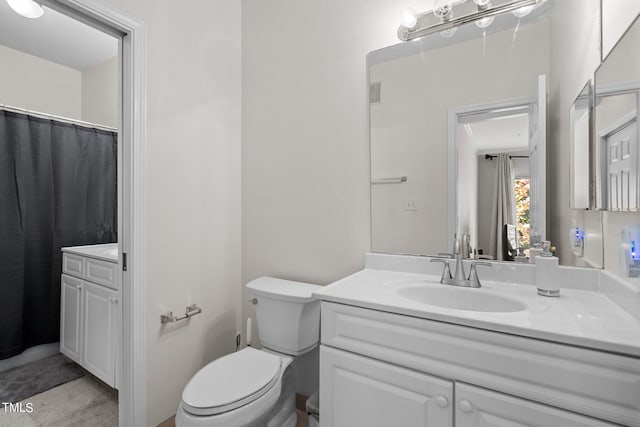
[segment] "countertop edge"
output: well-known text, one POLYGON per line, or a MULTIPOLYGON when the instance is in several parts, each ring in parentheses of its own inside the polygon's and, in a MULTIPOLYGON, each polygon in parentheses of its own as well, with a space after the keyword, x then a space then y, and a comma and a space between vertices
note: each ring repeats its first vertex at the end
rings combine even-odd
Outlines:
POLYGON ((593 339, 560 334, 528 328, 513 326, 474 319, 463 318, 455 316, 425 311, 420 311, 358 300, 330 295, 317 294, 318 299, 325 302, 337 303, 366 309, 370 309, 389 313, 451 324, 494 332, 507 334, 521 337, 540 340, 598 351, 636 358, 640 358, 640 348, 617 343, 607 342, 593 339))

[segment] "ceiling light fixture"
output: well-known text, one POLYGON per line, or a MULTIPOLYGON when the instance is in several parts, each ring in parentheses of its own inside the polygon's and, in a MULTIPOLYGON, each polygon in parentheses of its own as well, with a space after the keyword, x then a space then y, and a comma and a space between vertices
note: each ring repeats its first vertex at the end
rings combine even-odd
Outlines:
POLYGON ((404 12, 402 23, 398 29, 398 37, 404 41, 414 40, 430 34, 438 32, 444 37, 451 37, 459 26, 473 22, 480 28, 486 28, 493 23, 495 16, 511 12, 518 18, 526 16, 538 5, 546 0, 436 0, 432 10, 418 14, 404 12))
POLYGON ((41 17, 44 13, 44 10, 40 4, 33 0, 7 0, 8 5, 17 13, 24 17, 33 19, 41 17))

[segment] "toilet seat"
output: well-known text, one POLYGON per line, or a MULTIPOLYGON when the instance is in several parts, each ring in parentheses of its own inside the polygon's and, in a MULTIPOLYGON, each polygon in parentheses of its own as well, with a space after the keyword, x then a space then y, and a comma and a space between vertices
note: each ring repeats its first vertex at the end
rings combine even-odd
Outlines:
POLYGON ((248 347, 242 350, 220 358, 203 367, 189 382, 183 391, 182 402, 183 409, 192 414, 201 416, 214 415, 230 411, 246 405, 260 398, 272 390, 276 393, 281 392, 273 387, 280 379, 282 372, 282 359, 278 356, 248 347), (222 387, 212 387, 212 385, 222 385, 222 387))

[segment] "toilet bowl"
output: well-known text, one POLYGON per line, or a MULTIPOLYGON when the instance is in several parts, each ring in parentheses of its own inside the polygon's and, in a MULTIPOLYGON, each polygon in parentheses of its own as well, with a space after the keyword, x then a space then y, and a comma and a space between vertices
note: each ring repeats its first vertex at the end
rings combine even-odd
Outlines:
POLYGON ((319 337, 320 303, 311 294, 321 286, 266 277, 262 277, 247 284, 247 289, 254 297, 257 321, 260 331, 260 340, 264 348, 260 350, 249 347, 220 358, 208 364, 195 374, 184 389, 181 402, 176 415, 176 427, 251 427, 255 426, 280 427, 295 427, 297 420, 295 404, 295 375, 291 365, 295 357, 307 353, 317 346, 319 337))

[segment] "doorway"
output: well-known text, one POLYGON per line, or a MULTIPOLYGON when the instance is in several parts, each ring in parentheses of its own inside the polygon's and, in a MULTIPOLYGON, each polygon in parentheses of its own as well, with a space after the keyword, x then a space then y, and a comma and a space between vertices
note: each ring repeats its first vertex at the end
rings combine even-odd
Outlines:
POLYGON ((144 30, 142 24, 114 10, 109 6, 83 0, 46 0, 41 2, 45 10, 55 11, 119 39, 119 53, 118 112, 117 177, 117 205, 118 259, 115 276, 122 293, 118 305, 117 317, 121 323, 117 328, 119 348, 116 355, 118 366, 117 382, 119 387, 119 425, 124 426, 146 425, 146 368, 145 345, 146 338, 145 315, 145 256, 144 219, 145 212, 144 197, 144 151, 146 135, 145 108, 144 30))
POLYGON ((450 198, 450 207, 455 213, 455 224, 450 224, 451 232, 461 238, 465 235, 469 236, 467 240, 473 250, 464 256, 494 260, 514 260, 515 256, 529 248, 531 231, 531 183, 536 179, 535 172, 530 156, 532 149, 531 141, 536 133, 533 116, 536 111, 535 102, 530 99, 519 99, 500 102, 489 105, 472 106, 450 112, 450 168, 456 171, 450 178, 450 190, 455 196, 450 198))

